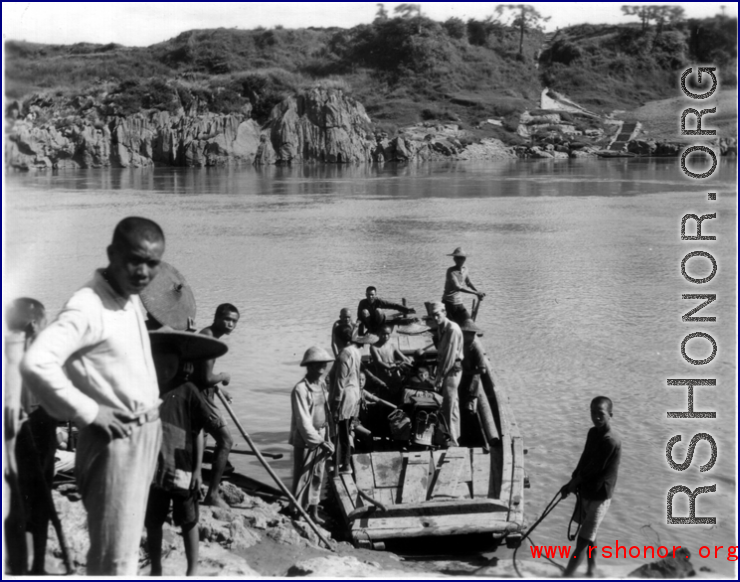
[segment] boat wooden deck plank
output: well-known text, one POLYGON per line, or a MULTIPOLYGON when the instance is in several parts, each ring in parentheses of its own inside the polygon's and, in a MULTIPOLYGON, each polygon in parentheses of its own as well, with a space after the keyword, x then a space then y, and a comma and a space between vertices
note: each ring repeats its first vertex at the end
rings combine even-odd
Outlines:
POLYGON ((376 452, 369 455, 371 459, 374 484, 374 488, 399 487, 400 478, 403 465, 403 453, 395 451, 389 452, 376 452))
POLYGON ((431 455, 426 452, 412 452, 404 455, 404 467, 402 472, 401 485, 399 489, 399 503, 420 503, 427 499, 430 476, 431 455))
POLYGON ((492 455, 484 452, 480 449, 471 449, 472 481, 473 497, 483 498, 488 497, 491 490, 491 473, 492 455))
POLYGON ((455 498, 459 496, 458 483, 463 479, 463 475, 470 475, 470 463, 467 449, 459 448, 452 448, 446 450, 439 458, 435 466, 439 472, 430 498, 443 497, 451 497, 455 498))
POLYGON ((374 499, 379 502, 386 506, 394 505, 397 503, 398 487, 384 487, 382 488, 376 488, 375 491, 374 499))
POLYGON ((371 458, 371 454, 358 454, 353 455, 354 471, 354 479, 358 487, 369 496, 374 497, 374 490, 375 486, 374 482, 371 458))

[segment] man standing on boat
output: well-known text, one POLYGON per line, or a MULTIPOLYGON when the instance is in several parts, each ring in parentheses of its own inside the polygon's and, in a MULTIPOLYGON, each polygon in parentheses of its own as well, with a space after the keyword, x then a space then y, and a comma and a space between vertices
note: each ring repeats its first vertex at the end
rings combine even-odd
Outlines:
POLYGON ((95 272, 93 279, 72 296, 55 321, 42 331, 30 347, 22 363, 23 377, 44 408, 56 419, 75 421, 80 427, 75 470, 79 490, 88 515, 90 546, 87 559, 87 575, 136 576, 138 555, 148 495, 160 448, 159 391, 143 309, 138 294, 156 277, 165 247, 164 233, 157 224, 147 218, 129 217, 118 223, 107 251, 109 266, 95 272))
POLYGON ((370 285, 366 290, 366 298, 360 301, 358 305, 357 314, 358 322, 360 322, 360 334, 364 335, 368 333, 377 333, 378 331, 385 322, 385 316, 381 309, 392 309, 406 314, 415 313, 414 309, 382 299, 378 297, 376 287, 370 285))
POLYGON ((431 306, 431 313, 437 324, 436 343, 438 352, 435 385, 435 389, 443 394, 443 413, 451 437, 450 446, 457 446, 460 433, 460 415, 458 390, 462 373, 461 363, 463 359, 463 335, 459 326, 448 318, 443 304, 435 301, 431 306))
POLYGON ((455 265, 447 269, 444 292, 442 299, 447 313, 448 317, 459 325, 471 317, 463 303, 462 293, 475 295, 478 299, 482 301, 486 294, 478 291, 469 278, 468 270, 465 264, 467 256, 461 247, 457 247, 451 254, 447 255, 454 258, 455 265))
POLYGON ((332 372, 332 378, 330 394, 330 406, 335 422, 337 434, 337 463, 339 472, 347 474, 351 473, 350 463, 353 440, 352 436, 354 419, 359 415, 359 411, 361 399, 361 352, 353 340, 353 332, 351 327, 347 326, 340 329, 338 333, 341 348, 332 372))

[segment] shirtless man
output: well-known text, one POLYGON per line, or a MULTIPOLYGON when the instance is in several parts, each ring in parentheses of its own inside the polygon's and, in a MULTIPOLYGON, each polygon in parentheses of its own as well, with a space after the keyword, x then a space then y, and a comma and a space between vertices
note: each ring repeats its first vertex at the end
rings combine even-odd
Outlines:
MULTIPOLYGON (((203 504, 224 507, 229 507, 219 494, 219 485, 225 469, 230 451, 233 445, 233 440, 226 421, 216 404, 215 399, 219 383, 227 386, 230 382, 230 375, 226 372, 214 373, 213 368, 216 359, 210 359, 198 364, 195 371, 195 383, 200 389, 212 414, 212 421, 208 426, 215 427, 209 433, 216 441, 211 470, 211 475, 208 492, 203 504)), ((232 333, 238 322, 240 315, 236 307, 227 302, 218 306, 216 310, 213 323, 199 332, 202 334, 219 339, 232 333)), ((231 401, 230 395, 226 391, 221 390, 226 400, 231 401)))

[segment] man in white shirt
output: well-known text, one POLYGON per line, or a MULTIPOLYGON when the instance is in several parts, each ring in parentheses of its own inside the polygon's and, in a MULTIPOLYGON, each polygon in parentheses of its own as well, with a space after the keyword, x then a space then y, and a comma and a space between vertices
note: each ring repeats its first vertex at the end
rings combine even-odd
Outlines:
POLYGON ((26 354, 22 364, 22 376, 46 410, 57 419, 75 421, 80 428, 75 471, 78 485, 88 516, 90 547, 87 560, 87 575, 136 575, 140 542, 148 493, 160 448, 161 426, 158 418, 159 392, 143 310, 138 294, 156 277, 165 246, 163 231, 157 224, 146 218, 128 217, 116 225, 112 242, 107 249, 109 267, 95 271, 94 278, 72 296, 54 322, 41 332, 26 354))
POLYGON ((459 326, 448 318, 443 304, 439 302, 433 302, 431 312, 437 324, 436 342, 438 351, 435 389, 443 394, 443 414, 448 426, 451 438, 450 446, 458 446, 458 440, 460 433, 460 417, 458 389, 462 375, 463 345, 463 335, 459 326))

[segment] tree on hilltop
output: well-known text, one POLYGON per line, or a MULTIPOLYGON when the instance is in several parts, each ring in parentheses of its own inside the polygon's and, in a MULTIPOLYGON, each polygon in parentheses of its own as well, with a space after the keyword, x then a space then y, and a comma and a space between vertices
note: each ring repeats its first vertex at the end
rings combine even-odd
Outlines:
POLYGON ((525 32, 531 30, 541 30, 543 23, 548 21, 551 17, 545 17, 536 10, 532 5, 524 4, 504 4, 497 6, 495 12, 498 17, 502 17, 505 12, 513 16, 510 23, 514 28, 518 28, 520 32, 519 55, 523 57, 523 44, 525 32))
POLYGON ((421 10, 421 4, 410 4, 404 3, 394 8, 394 12, 403 18, 411 18, 415 16, 418 18, 422 17, 421 10))
POLYGON ((377 9, 378 7, 375 19, 375 22, 380 22, 388 20, 388 13, 386 9, 384 4, 380 3, 376 3, 377 9))
POLYGON ((652 21, 656 23, 658 33, 662 32, 663 27, 667 24, 673 24, 682 21, 686 15, 683 7, 672 5, 622 5, 621 10, 625 15, 636 16, 640 19, 643 31, 647 31, 652 21))
POLYGON ((409 20, 415 19, 417 23, 417 33, 421 35, 421 21, 422 17, 421 6, 420 4, 410 4, 404 3, 394 8, 394 13, 398 14, 401 18, 409 20))

